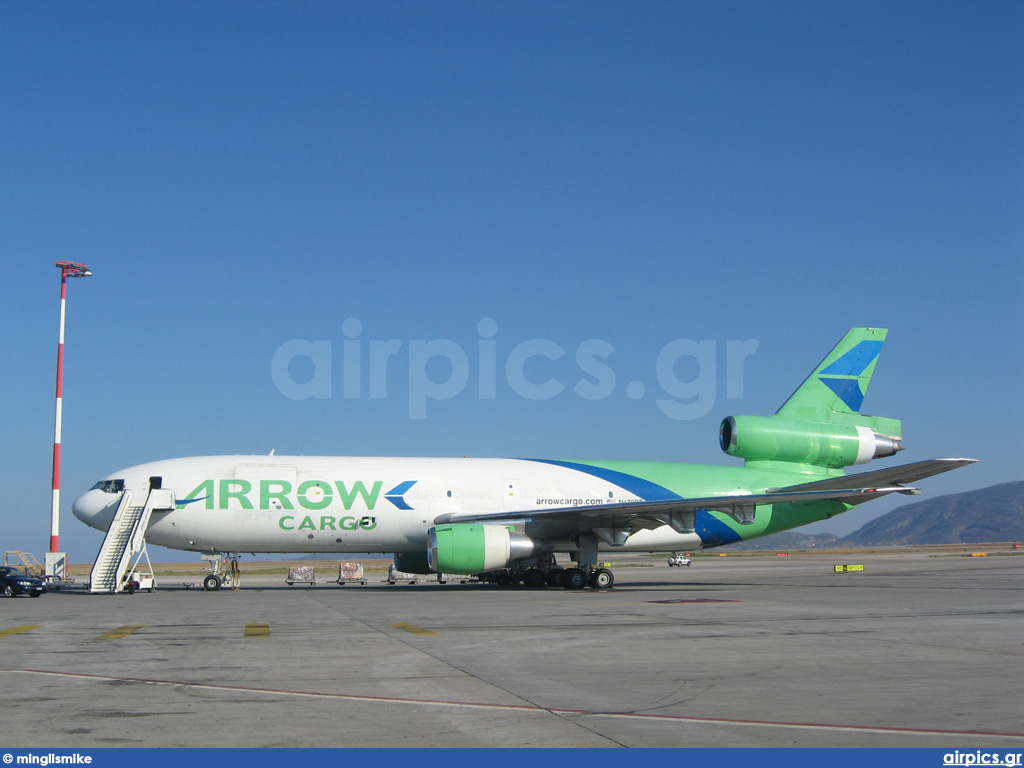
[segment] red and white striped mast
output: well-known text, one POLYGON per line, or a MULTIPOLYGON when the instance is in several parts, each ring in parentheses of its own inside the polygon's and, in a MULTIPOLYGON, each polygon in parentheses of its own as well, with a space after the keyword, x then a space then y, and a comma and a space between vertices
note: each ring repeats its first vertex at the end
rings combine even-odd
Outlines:
POLYGON ((66 295, 67 277, 85 277, 93 275, 86 265, 80 263, 57 261, 56 266, 61 269, 61 292, 59 338, 57 362, 55 432, 53 460, 51 529, 49 553, 46 564, 47 575, 57 575, 63 578, 63 573, 55 574, 51 573, 51 566, 58 560, 51 555, 58 553, 59 517, 60 457, 62 417, 62 386, 66 295))

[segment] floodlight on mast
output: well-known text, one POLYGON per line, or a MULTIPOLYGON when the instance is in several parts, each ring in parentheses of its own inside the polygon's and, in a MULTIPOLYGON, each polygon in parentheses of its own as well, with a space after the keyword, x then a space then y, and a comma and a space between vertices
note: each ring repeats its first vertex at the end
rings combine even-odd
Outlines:
MULTIPOLYGON (((51 529, 49 554, 58 553, 59 517, 60 458, 62 415, 62 393, 66 292, 67 278, 86 277, 93 275, 88 267, 81 263, 62 261, 57 261, 56 266, 61 269, 61 290, 59 334, 57 364, 56 387, 55 437, 53 457, 51 529)), ((47 556, 47 575, 55 575, 50 573, 52 557, 47 556)))

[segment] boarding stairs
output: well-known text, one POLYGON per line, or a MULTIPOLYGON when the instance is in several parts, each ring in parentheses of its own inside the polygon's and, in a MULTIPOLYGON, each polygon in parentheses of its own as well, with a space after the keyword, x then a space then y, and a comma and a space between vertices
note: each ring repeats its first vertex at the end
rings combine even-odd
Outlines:
POLYGON ((43 578, 44 574, 44 568, 32 554, 27 552, 10 550, 12 551, 3 551, 3 565, 22 568, 27 575, 39 578, 43 578))
POLYGON ((174 495, 172 490, 155 488, 150 490, 143 505, 133 505, 131 491, 126 489, 123 494, 91 572, 89 589, 93 593, 115 593, 125 588, 128 576, 144 555, 152 573, 145 541, 145 534, 154 511, 171 511, 174 507, 174 495))

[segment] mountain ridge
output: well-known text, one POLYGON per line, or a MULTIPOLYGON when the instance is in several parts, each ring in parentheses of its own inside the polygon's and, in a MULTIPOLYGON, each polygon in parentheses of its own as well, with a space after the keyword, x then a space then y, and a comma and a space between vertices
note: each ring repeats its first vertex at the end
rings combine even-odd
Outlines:
POLYGON ((804 549, 847 547, 894 546, 1013 542, 1024 541, 1024 481, 1013 481, 975 490, 946 495, 905 504, 871 521, 844 538, 830 534, 810 534, 796 530, 782 532, 729 547, 737 550, 804 549))

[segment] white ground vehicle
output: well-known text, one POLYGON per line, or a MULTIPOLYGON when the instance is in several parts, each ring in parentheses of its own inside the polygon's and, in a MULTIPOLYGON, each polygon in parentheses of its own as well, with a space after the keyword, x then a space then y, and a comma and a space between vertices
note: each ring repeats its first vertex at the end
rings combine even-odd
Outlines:
POLYGON ((152 573, 142 573, 133 571, 129 576, 125 583, 124 590, 132 595, 135 591, 140 591, 144 590, 151 593, 155 590, 156 582, 152 573))
POLYGON ((669 558, 667 562, 670 567, 677 566, 690 566, 691 562, 690 558, 683 554, 675 554, 669 558))

